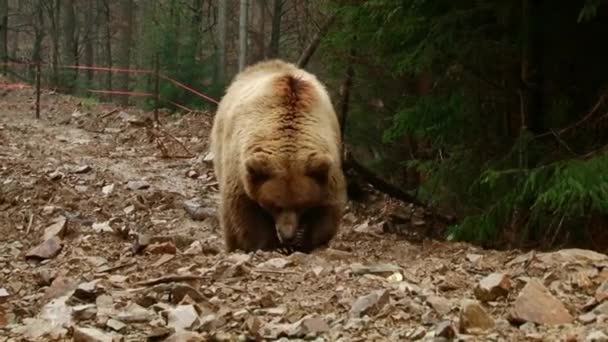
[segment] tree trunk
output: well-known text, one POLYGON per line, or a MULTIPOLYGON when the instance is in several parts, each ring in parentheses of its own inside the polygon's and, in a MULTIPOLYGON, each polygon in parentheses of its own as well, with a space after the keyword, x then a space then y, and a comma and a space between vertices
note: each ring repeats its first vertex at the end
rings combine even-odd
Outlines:
POLYGON ((522 94, 523 98, 522 128, 526 127, 532 132, 536 134, 544 133, 543 125, 542 90, 542 49, 542 0, 522 0, 522 33, 523 43, 522 48, 521 77, 523 86, 523 90, 522 94))
MULTIPOLYGON (((103 13, 101 16, 103 23, 103 28, 105 31, 105 63, 107 67, 111 68, 113 65, 112 55, 111 28, 111 12, 109 2, 108 0, 101 0, 101 4, 103 8, 103 13)), ((113 90, 113 79, 112 72, 108 71, 106 75, 106 86, 107 90, 113 90)), ((106 99, 111 100, 113 96, 108 95, 106 99)))
POLYGON ((266 0, 253 0, 251 15, 251 20, 252 28, 250 37, 252 44, 251 52, 249 58, 249 63, 252 64, 264 59, 266 56, 265 28, 266 14, 266 0))
POLYGON ((52 69, 52 84, 55 86, 59 86, 59 72, 58 72, 60 44, 59 19, 60 21, 61 5, 60 0, 56 0, 49 4, 48 10, 49 10, 48 14, 50 22, 51 29, 52 53, 51 59, 52 69))
POLYGON ((248 10, 249 0, 240 0, 240 9, 239 32, 239 54, 238 63, 239 71, 241 71, 245 68, 246 62, 247 53, 248 37, 247 33, 248 25, 248 10))
MULTIPOLYGON (((74 0, 63 0, 64 10, 63 36, 64 40, 64 54, 63 63, 69 66, 77 65, 77 46, 75 33, 76 27, 76 18, 74 8, 74 0)), ((77 70, 72 69, 68 69, 64 71, 65 79, 65 86, 70 90, 74 88, 77 75, 77 70)))
MULTIPOLYGON (((97 25, 93 25, 93 15, 95 8, 92 0, 87 0, 86 5, 84 16, 85 23, 84 46, 84 52, 85 64, 88 66, 92 66, 94 63, 94 38, 96 37, 94 29, 97 25)), ((87 70, 86 73, 87 84, 90 86, 93 81, 93 70, 87 70)))
POLYGON ((279 58, 279 52, 281 28, 282 10, 283 4, 283 0, 274 0, 272 23, 270 44, 268 54, 268 58, 279 58))
MULTIPOLYGON (((119 0, 121 17, 119 28, 119 35, 120 39, 118 55, 118 63, 121 68, 128 69, 130 66, 132 34, 132 24, 133 18, 132 14, 133 8, 133 0, 119 0)), ((123 91, 129 91, 129 74, 125 72, 120 72, 118 76, 119 89, 123 91)), ((121 98, 121 103, 126 105, 129 101, 129 97, 124 94, 121 98)))
MULTIPOLYGON (((14 30, 10 39, 12 44, 10 49, 9 54, 13 59, 17 59, 19 55, 19 51, 20 43, 19 36, 20 30, 14 30)), ((18 25, 21 24, 23 21, 21 13, 22 13, 23 9, 23 1, 17 1, 17 11, 19 14, 18 18, 21 19, 16 23, 14 24, 18 25)), ((35 6, 39 6, 38 2, 35 6)))
MULTIPOLYGON (((9 12, 8 0, 0 0, 0 60, 4 63, 8 62, 8 10, 9 12)), ((5 75, 7 71, 7 66, 3 65, 2 70, 5 75)))
POLYGON ((44 21, 43 2, 46 0, 38 0, 35 4, 36 15, 36 19, 34 27, 34 40, 32 52, 32 60, 37 63, 40 63, 42 59, 41 56, 42 44, 44 36, 44 21))
POLYGON ((217 65, 217 84, 224 84, 226 76, 226 28, 227 13, 226 9, 227 3, 226 1, 219 1, 218 6, 218 19, 217 23, 218 35, 218 42, 217 65))

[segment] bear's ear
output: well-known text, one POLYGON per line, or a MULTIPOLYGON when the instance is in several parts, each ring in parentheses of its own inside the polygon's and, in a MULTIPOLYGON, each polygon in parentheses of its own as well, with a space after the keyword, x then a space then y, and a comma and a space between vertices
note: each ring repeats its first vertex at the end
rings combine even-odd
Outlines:
POLYGON ((328 180, 329 171, 331 164, 331 158, 327 155, 315 155, 310 157, 307 166, 306 174, 310 177, 314 179, 321 184, 325 184, 328 180))
POLYGON ((254 185, 260 184, 270 178, 272 171, 271 165, 269 160, 265 156, 258 155, 247 158, 245 162, 245 166, 247 174, 247 178, 250 183, 254 185))

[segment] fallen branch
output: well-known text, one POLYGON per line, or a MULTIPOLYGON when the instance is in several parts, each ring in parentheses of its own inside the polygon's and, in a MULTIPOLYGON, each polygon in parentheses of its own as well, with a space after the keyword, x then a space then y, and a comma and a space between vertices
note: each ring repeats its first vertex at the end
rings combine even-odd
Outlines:
POLYGON ((184 275, 170 275, 139 282, 133 285, 140 286, 149 286, 167 283, 182 282, 186 281, 199 280, 204 279, 204 277, 199 275, 189 274, 184 275))
POLYGON ((406 202, 412 203, 419 206, 426 206, 415 197, 395 186, 389 183, 380 177, 356 160, 350 151, 346 151, 346 155, 344 163, 344 171, 352 170, 358 174, 368 183, 379 191, 399 200, 406 202))
POLYGON ((180 141, 175 137, 168 132, 154 126, 152 121, 146 121, 145 125, 146 131, 151 141, 154 141, 159 149, 160 149, 161 153, 164 158, 186 158, 186 159, 194 157, 194 154, 180 141), (171 156, 165 144, 162 139, 165 138, 169 139, 173 141, 177 144, 185 151, 187 155, 183 156, 181 155, 171 156))

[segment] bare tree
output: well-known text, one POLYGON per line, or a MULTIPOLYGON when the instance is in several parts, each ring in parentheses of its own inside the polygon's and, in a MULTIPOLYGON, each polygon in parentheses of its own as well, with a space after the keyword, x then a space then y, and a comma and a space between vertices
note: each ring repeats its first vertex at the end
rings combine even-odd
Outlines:
MULTIPOLYGON (((64 57, 63 62, 70 66, 77 64, 77 57, 78 53, 76 31, 76 19, 74 7, 74 0, 63 0, 62 3, 64 7, 64 20, 63 27, 64 51, 63 49, 64 57)), ((71 89, 74 85, 77 75, 77 70, 69 70, 64 73, 67 75, 67 86, 71 89)))
POLYGON ((281 33, 281 25, 283 2, 285 0, 273 0, 273 10, 272 19, 271 36, 269 49, 268 56, 272 58, 277 58, 279 55, 279 45, 281 33))
POLYGON ((222 84, 225 82, 226 72, 226 34, 227 26, 226 28, 227 14, 227 1, 218 1, 218 18, 217 25, 218 34, 217 73, 217 79, 218 83, 222 84))
MULTIPOLYGON (((119 29, 120 41, 117 54, 119 66, 128 70, 130 66, 132 35, 133 13, 133 0, 120 0, 119 5, 121 17, 119 29)), ((125 72, 122 72, 118 74, 119 89, 123 91, 129 91, 129 74, 125 72)), ((128 96, 122 96, 120 101, 124 104, 128 103, 128 96)))
MULTIPOLYGON (((95 10, 94 0, 87 0, 85 5, 84 12, 84 19, 86 27, 84 34, 84 54, 85 64, 90 66, 94 64, 94 45, 95 31, 96 25, 92 25, 93 21, 93 14, 95 10)), ((93 70, 86 70, 86 78, 89 85, 93 82, 93 70)))
MULTIPOLYGON (((8 61, 8 10, 9 12, 8 0, 0 0, 0 57, 2 62, 5 63, 8 61)), ((6 64, 2 68, 4 74, 6 74, 6 64)))
POLYGON ((251 14, 251 26, 250 35, 251 47, 250 51, 249 62, 252 63, 262 60, 266 57, 266 36, 265 32, 266 16, 266 10, 267 0, 253 0, 251 14))
POLYGON ((239 32, 239 54, 238 63, 239 71, 243 70, 245 66, 246 62, 248 42, 248 14, 249 0, 240 0, 240 9, 239 32))

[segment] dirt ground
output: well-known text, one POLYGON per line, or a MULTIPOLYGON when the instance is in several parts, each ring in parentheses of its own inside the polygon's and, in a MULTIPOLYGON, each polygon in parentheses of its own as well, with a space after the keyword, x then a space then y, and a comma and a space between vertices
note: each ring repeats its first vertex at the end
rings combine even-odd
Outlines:
POLYGON ((570 249, 547 253, 484 250, 468 244, 409 239, 392 231, 413 231, 428 224, 422 209, 372 193, 364 203, 351 203, 340 234, 327 249, 308 254, 297 253, 287 256, 277 253, 225 254, 215 215, 217 189, 206 147, 212 112, 170 117, 164 113, 160 130, 149 126, 149 113, 46 92, 42 96, 42 120, 33 119, 34 97, 30 89, 0 92, 0 341, 236 341, 259 340, 369 341, 458 340, 489 341, 608 341, 608 256, 590 251, 570 249))

